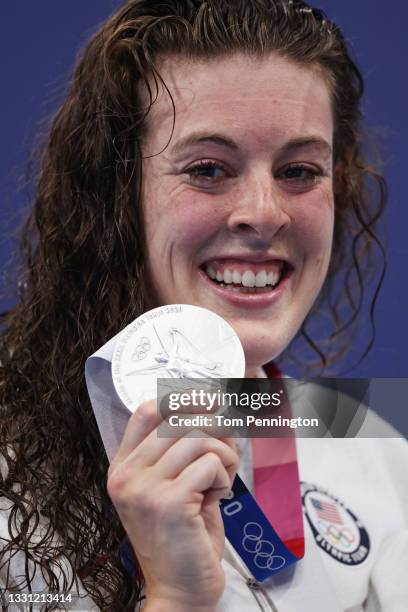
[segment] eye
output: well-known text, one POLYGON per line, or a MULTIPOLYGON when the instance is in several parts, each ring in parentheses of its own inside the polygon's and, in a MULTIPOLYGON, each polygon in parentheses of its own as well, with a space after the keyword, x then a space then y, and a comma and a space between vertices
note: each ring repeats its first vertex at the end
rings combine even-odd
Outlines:
POLYGON ((302 164, 292 164, 287 166, 277 174, 277 178, 284 181, 292 190, 305 190, 312 187, 318 183, 323 174, 322 170, 318 168, 302 164))
POLYGON ((187 168, 182 172, 188 175, 192 184, 205 185, 216 183, 220 180, 227 177, 228 173, 224 166, 218 162, 210 160, 200 160, 187 168))

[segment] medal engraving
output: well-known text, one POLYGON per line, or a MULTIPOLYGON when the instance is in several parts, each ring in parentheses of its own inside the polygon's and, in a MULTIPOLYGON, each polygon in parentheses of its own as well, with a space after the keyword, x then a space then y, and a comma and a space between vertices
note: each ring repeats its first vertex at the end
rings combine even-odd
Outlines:
POLYGON ((176 304, 157 308, 145 313, 124 329, 116 344, 112 361, 112 376, 115 389, 123 403, 133 412, 142 401, 157 397, 157 378, 240 378, 244 376, 245 370, 244 353, 238 337, 232 327, 214 312, 196 306, 176 304))

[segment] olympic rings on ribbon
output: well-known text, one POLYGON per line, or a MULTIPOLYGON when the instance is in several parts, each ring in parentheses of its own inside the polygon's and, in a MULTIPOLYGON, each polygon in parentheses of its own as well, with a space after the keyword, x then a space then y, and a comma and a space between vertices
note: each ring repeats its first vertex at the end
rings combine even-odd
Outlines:
POLYGON ((263 534, 263 529, 257 522, 247 522, 244 527, 244 537, 242 541, 243 548, 248 552, 254 555, 254 562, 257 567, 261 569, 268 569, 277 570, 282 568, 286 563, 286 559, 280 555, 274 555, 275 548, 273 543, 268 540, 261 539, 263 534))

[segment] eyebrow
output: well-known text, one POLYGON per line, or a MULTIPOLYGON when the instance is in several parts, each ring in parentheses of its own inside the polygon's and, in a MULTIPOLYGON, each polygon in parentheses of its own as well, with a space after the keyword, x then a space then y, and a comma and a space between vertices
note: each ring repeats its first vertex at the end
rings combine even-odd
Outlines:
MULTIPOLYGON (((188 147, 200 144, 207 143, 225 147, 234 151, 240 150, 238 144, 233 140, 227 136, 222 134, 203 132, 194 132, 176 142, 170 150, 170 154, 179 154, 188 147)), ((320 149, 328 155, 332 155, 332 149, 329 143, 324 139, 319 136, 306 136, 291 139, 282 146, 279 150, 279 154, 287 154, 302 148, 311 147, 315 147, 320 149)))
POLYGON ((322 150, 322 153, 326 153, 327 155, 332 154, 332 148, 328 142, 323 138, 316 136, 312 136, 306 137, 295 138, 288 141, 279 151, 281 153, 290 153, 295 150, 302 148, 311 147, 315 147, 322 150))
POLYGON ((223 146, 235 151, 239 149, 238 145, 231 139, 225 135, 205 132, 194 132, 181 139, 171 148, 170 152, 174 154, 180 153, 187 148, 198 144, 207 143, 223 146))

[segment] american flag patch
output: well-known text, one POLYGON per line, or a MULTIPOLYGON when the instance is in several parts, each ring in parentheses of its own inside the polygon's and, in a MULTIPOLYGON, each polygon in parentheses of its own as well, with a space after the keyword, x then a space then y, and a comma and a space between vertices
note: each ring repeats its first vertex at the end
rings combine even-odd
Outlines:
POLYGON ((322 501, 312 497, 311 500, 312 504, 315 509, 317 514, 321 519, 331 523, 342 524, 343 522, 335 504, 330 502, 322 501))

